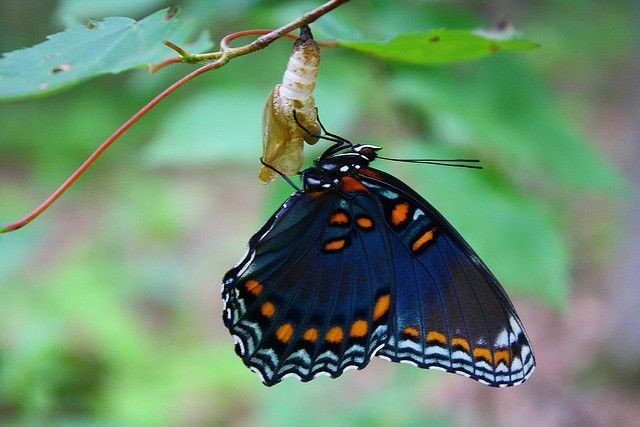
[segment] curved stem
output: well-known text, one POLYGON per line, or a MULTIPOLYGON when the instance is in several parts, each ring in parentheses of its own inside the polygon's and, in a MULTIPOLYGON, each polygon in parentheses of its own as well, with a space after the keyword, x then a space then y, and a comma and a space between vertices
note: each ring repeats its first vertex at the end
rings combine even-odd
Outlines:
MULTIPOLYGON (((190 54, 180 47, 169 41, 165 41, 164 44, 171 48, 180 54, 180 56, 167 59, 159 63, 147 67, 152 74, 170 65, 180 63, 193 63, 217 59, 222 55, 222 51, 199 54, 190 54)), ((252 29, 250 30, 245 30, 233 33, 227 36, 229 41, 237 38, 255 35, 267 35, 276 30, 270 29, 252 29)), ((335 48, 338 41, 332 40, 326 41, 316 41, 318 46, 328 48, 335 48)), ((292 33, 287 33, 280 38, 285 38, 296 41, 298 37, 292 33)))
POLYGON ((228 48, 228 43, 234 39, 248 34, 248 32, 237 32, 224 37, 221 42, 222 51, 218 59, 195 70, 173 83, 150 101, 132 116, 112 134, 82 163, 80 167, 59 186, 56 190, 35 209, 23 218, 0 229, 0 233, 10 232, 22 228, 36 218, 60 197, 100 156, 108 148, 135 123, 164 99, 180 87, 196 77, 208 71, 222 67, 232 59, 265 48, 274 41, 299 27, 310 23, 349 0, 331 0, 297 19, 260 37, 251 43, 237 48, 228 48))
POLYGON ((81 165, 74 173, 70 176, 46 199, 35 209, 29 214, 20 220, 6 226, 0 230, 0 233, 10 232, 19 229, 26 225, 38 216, 62 195, 99 157, 108 148, 136 122, 165 98, 179 87, 201 74, 212 69, 218 68, 225 64, 228 60, 224 56, 218 60, 201 67, 188 74, 172 84, 155 97, 131 117, 104 141, 81 165))

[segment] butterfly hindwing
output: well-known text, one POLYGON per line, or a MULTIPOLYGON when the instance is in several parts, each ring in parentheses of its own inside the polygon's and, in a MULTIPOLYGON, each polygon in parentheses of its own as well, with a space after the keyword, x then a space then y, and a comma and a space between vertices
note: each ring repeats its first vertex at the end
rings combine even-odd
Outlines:
POLYGON ((423 368, 436 368, 464 375, 493 386, 510 386, 523 382, 533 371, 534 359, 523 327, 509 299, 493 275, 470 247, 445 219, 425 200, 402 182, 383 172, 369 168, 362 171, 360 177, 364 185, 373 193, 386 222, 387 238, 393 252, 395 310, 389 329, 389 341, 377 355, 391 360, 409 363, 423 368))
POLYGON ((349 367, 363 368, 387 339, 387 325, 390 312, 390 277, 380 281, 376 269, 361 261, 361 256, 367 256, 364 247, 375 248, 369 256, 375 263, 383 241, 377 233, 358 234, 356 229, 369 226, 362 212, 348 200, 335 193, 312 194, 299 192, 294 194, 251 240, 248 254, 242 262, 224 277, 223 298, 225 302, 225 323, 235 337, 237 352, 248 366, 259 373, 266 385, 276 384, 288 373, 306 381, 320 374, 336 377, 349 367))

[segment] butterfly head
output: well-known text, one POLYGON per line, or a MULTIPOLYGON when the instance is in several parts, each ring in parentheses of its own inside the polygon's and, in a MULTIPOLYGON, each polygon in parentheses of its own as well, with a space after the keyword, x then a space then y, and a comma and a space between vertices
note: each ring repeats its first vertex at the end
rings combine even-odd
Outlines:
POLYGON ((350 175, 358 171, 360 168, 368 166, 369 163, 377 157, 377 152, 381 147, 370 145, 365 145, 355 144, 355 145, 344 147, 343 150, 349 150, 326 155, 333 149, 331 148, 315 162, 316 168, 320 169, 336 177, 350 175))
POLYGON ((381 148, 381 147, 373 145, 362 144, 358 144, 353 146, 353 151, 361 156, 365 158, 369 161, 373 161, 377 157, 377 153, 381 148))
POLYGON ((361 168, 367 167, 372 160, 376 158, 376 153, 381 147, 370 145, 354 145, 347 148, 351 151, 335 153, 321 157, 315 162, 315 166, 307 169, 302 172, 301 176, 305 192, 327 191, 333 188, 338 188, 342 177, 356 175, 361 168))

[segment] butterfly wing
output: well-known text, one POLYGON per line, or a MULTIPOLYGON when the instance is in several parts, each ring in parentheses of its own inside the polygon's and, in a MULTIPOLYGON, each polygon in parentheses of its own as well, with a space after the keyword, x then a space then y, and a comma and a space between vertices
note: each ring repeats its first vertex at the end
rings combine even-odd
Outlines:
POLYGON ((391 253, 393 281, 392 296, 394 307, 388 330, 389 340, 377 355, 390 360, 408 363, 424 368, 433 368, 461 374, 488 385, 504 387, 520 384, 530 376, 534 369, 535 363, 529 340, 510 300, 496 279, 477 255, 448 222, 425 200, 405 184, 390 175, 372 168, 364 168, 358 178, 365 188, 373 195, 378 215, 384 219, 383 235, 391 253))
POLYGON ((390 270, 381 263, 381 253, 388 254, 382 234, 372 233, 354 239, 358 218, 364 227, 368 226, 360 209, 339 193, 334 192, 294 193, 258 233, 251 238, 247 255, 238 265, 227 273, 223 281, 224 322, 234 337, 237 352, 247 366, 260 375, 265 385, 273 385, 289 374, 306 382, 321 374, 337 377, 348 368, 363 368, 388 339, 387 333, 390 311, 390 270))
POLYGON ((396 178, 371 168, 363 168, 358 175, 341 177, 338 190, 295 193, 250 241, 248 254, 240 264, 228 272, 223 282, 224 320, 236 342, 236 350, 246 365, 259 374, 267 385, 275 384, 289 374, 307 382, 321 373, 336 377, 349 368, 364 368, 375 354, 390 360, 458 373, 492 386, 511 386, 523 382, 533 371, 535 363, 524 329, 508 297, 495 278, 459 234, 429 203, 396 178))

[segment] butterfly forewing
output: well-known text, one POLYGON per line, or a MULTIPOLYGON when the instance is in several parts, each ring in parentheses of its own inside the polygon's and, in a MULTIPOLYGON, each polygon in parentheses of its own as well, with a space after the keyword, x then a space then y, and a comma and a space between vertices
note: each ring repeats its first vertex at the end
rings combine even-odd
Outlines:
POLYGON ((395 302, 394 315, 389 327, 389 342, 378 352, 379 356, 395 361, 404 362, 427 368, 436 368, 464 375, 493 386, 510 386, 523 382, 533 371, 534 359, 523 327, 508 297, 495 278, 471 248, 444 218, 426 201, 402 182, 383 172, 366 168, 360 175, 362 182, 374 195, 386 225, 386 235, 393 252, 394 290, 395 302))

